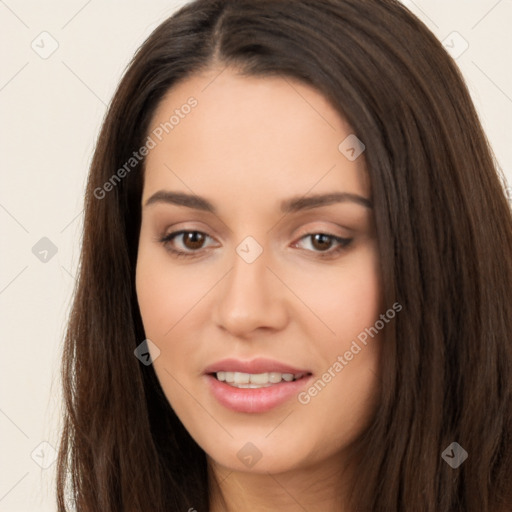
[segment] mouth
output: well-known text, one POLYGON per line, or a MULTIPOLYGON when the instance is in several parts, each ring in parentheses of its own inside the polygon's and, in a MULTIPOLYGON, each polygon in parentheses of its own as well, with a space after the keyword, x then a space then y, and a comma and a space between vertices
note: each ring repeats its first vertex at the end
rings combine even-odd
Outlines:
POLYGON ((310 373, 299 373, 295 374, 291 373, 267 372, 254 374, 241 372, 223 371, 219 371, 208 374, 210 375, 218 380, 236 388, 247 389, 257 389, 274 386, 283 382, 292 382, 302 379, 306 376, 311 375, 310 373))
POLYGON ((236 412, 249 413, 263 413, 289 402, 310 382, 313 376, 312 372, 301 368, 295 368, 286 364, 267 359, 260 358, 247 361, 228 359, 218 362, 205 369, 204 376, 211 394, 221 406, 236 412))

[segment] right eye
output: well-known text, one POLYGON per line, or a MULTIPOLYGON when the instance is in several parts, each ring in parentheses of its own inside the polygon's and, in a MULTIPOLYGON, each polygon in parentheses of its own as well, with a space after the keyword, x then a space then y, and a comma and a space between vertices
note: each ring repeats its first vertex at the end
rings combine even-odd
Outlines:
POLYGON ((210 236, 202 232, 194 230, 181 230, 167 234, 159 240, 170 253, 177 257, 196 257, 200 255, 199 252, 207 238, 211 238, 210 236), (173 245, 175 240, 181 238, 180 244, 185 249, 176 249, 173 245))

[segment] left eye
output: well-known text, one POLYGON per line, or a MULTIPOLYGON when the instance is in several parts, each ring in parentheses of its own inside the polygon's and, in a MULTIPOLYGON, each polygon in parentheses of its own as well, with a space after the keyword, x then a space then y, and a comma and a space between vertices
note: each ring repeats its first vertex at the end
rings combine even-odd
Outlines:
POLYGON ((339 237, 331 234, 321 233, 310 233, 303 236, 300 240, 306 239, 310 239, 310 245, 314 248, 313 252, 318 252, 320 257, 329 256, 339 253, 349 246, 353 239, 339 237), (331 250, 333 243, 337 243, 337 247, 333 250, 331 250))
MULTIPOLYGON (((204 243, 210 236, 202 232, 193 230, 183 230, 170 233, 161 238, 160 241, 166 248, 170 252, 178 257, 194 257, 199 255, 204 243), (179 237, 183 237, 181 243, 185 250, 172 247, 174 240, 179 237)), ((349 246, 353 239, 339 237, 334 235, 318 232, 320 233, 309 233, 302 236, 293 246, 297 246, 302 239, 311 239, 312 252, 317 252, 320 257, 324 257, 339 253, 349 246), (335 250, 330 250, 334 243, 338 244, 335 250)))

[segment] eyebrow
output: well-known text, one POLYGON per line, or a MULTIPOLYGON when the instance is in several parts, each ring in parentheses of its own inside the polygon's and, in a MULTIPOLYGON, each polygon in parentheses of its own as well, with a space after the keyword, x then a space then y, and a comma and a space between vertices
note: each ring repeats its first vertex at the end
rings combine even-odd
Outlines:
MULTIPOLYGON (((360 205, 369 209, 373 207, 372 202, 368 199, 357 194, 342 192, 319 194, 307 196, 298 196, 282 201, 280 207, 281 213, 291 213, 306 209, 310 209, 337 203, 351 202, 360 205)), ((205 198, 200 196, 179 192, 160 190, 147 199, 145 203, 145 207, 157 203, 172 204, 217 214, 217 210, 213 204, 205 198)))

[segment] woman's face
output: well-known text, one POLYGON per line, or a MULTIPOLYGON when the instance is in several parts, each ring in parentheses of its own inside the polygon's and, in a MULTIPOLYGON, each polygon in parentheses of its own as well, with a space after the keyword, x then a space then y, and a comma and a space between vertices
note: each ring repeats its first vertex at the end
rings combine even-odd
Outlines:
POLYGON ((380 332, 373 327, 381 314, 379 261, 371 210, 369 181, 364 166, 364 154, 350 136, 351 129, 318 91, 288 78, 243 77, 228 68, 219 75, 219 69, 195 76, 172 89, 162 101, 152 121, 142 201, 143 210, 136 276, 137 295, 146 335, 153 344, 154 369, 172 408, 195 440, 218 465, 236 471, 279 472, 326 463, 338 459, 367 424, 376 404, 380 332))

